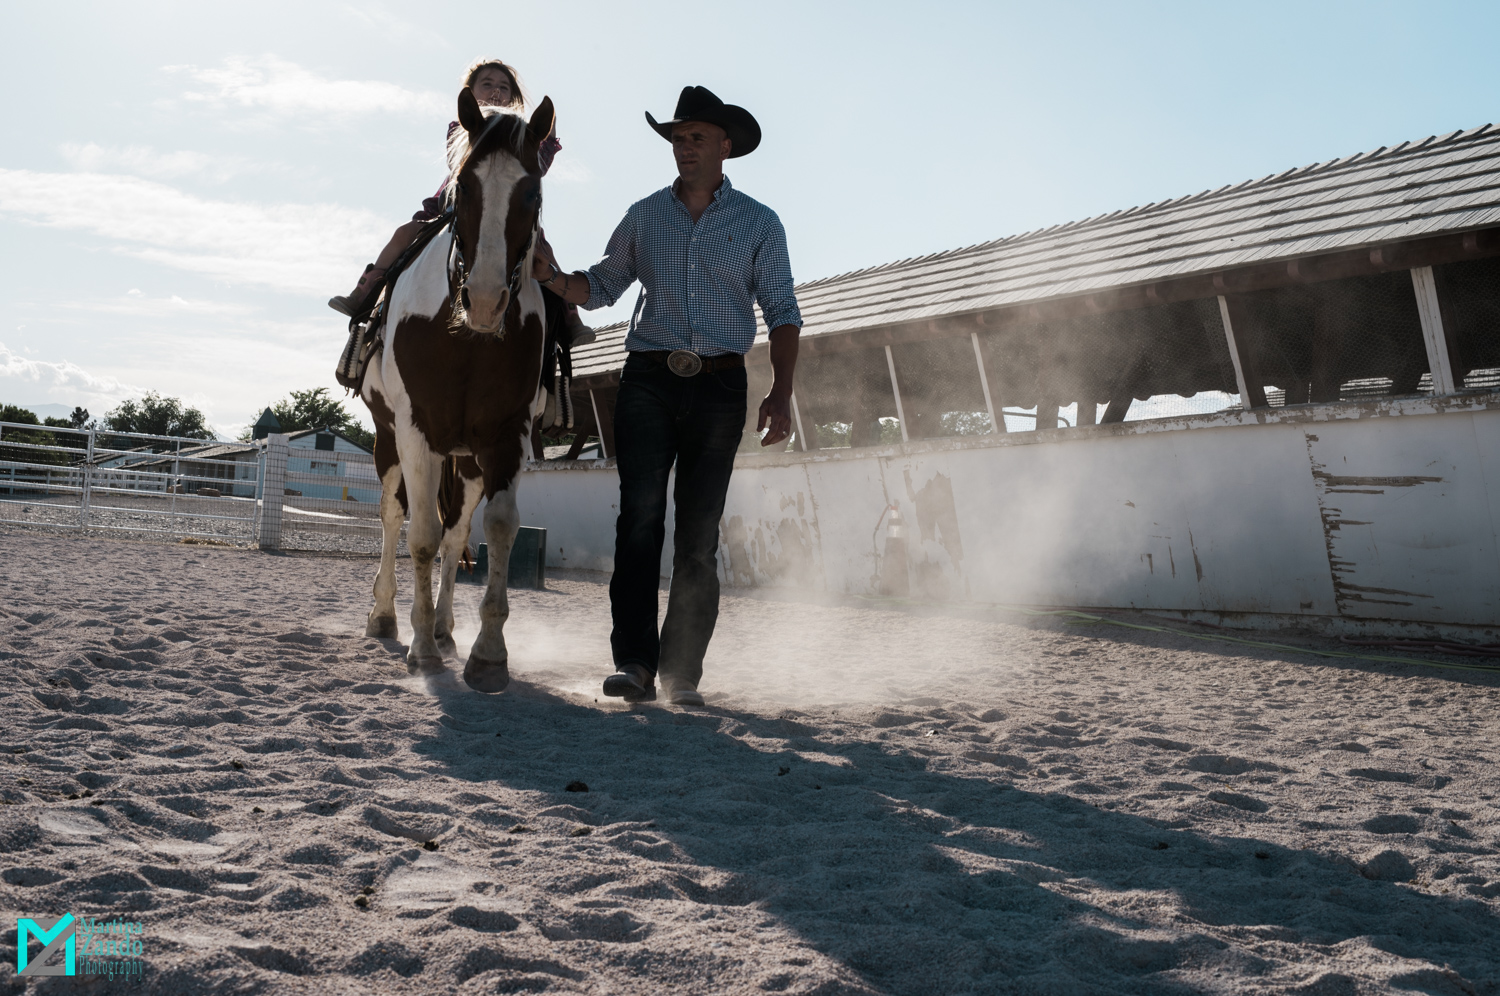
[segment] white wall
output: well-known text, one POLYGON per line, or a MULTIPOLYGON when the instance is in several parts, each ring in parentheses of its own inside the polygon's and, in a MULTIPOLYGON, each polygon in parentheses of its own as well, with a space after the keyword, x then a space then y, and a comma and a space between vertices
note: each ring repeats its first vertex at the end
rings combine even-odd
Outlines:
MULTIPOLYGON (((1401 624, 1494 627, 1500 622, 1500 400, 1424 398, 1282 409, 804 454, 742 455, 737 461, 721 526, 721 573, 728 584, 802 586, 851 594, 877 594, 886 530, 875 528, 886 504, 898 504, 907 526, 912 597, 1034 605, 1135 608, 1232 615, 1244 622, 1333 620, 1375 632, 1359 620, 1394 620, 1384 631, 1404 631, 1401 624)), ((611 570, 619 482, 611 460, 582 464, 535 464, 524 473, 520 493, 523 522, 548 528, 548 565, 611 570)))

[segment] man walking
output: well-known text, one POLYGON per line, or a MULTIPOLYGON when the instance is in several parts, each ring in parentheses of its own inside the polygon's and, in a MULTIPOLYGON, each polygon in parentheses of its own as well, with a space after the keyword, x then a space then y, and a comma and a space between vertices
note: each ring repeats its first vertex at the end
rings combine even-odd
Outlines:
POLYGON ((533 276, 566 300, 589 310, 613 304, 636 279, 643 285, 632 317, 615 414, 615 443, 621 490, 614 573, 610 584, 613 624, 611 643, 616 672, 604 681, 604 694, 635 702, 655 699, 657 678, 673 704, 702 705, 697 686, 718 613, 717 534, 734 458, 745 426, 747 381, 743 357, 755 341, 754 303, 759 305, 769 328, 773 386, 759 408, 757 431, 768 428, 761 445, 783 443, 791 433, 790 401, 801 319, 795 298, 784 230, 775 212, 732 187, 722 172, 723 160, 750 154, 761 141, 760 127, 748 110, 725 103, 704 87, 685 87, 671 120, 659 123, 647 112, 647 123, 672 144, 679 179, 633 205, 611 237, 602 260, 586 271, 560 272, 547 245, 537 247, 533 276), (667 480, 676 462, 674 558, 667 614, 657 633, 659 565, 664 540, 667 480))

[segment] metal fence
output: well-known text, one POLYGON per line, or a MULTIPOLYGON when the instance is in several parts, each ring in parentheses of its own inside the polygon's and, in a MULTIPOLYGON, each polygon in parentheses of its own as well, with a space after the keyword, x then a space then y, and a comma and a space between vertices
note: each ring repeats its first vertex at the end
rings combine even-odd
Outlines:
MULTIPOLYGON (((258 544, 264 549, 380 554, 382 537, 379 509, 380 485, 371 453, 293 446, 284 435, 272 434, 262 444, 261 459, 264 476, 258 544)), ((407 554, 403 521, 397 554, 403 556, 407 554)))
MULTIPOLYGON (((296 442, 279 433, 255 442, 231 442, 0 422, 0 523, 51 529, 133 534, 172 539, 188 538, 269 549, 379 554, 382 540, 378 508, 380 489, 371 454, 324 448, 322 436, 306 436, 296 442)), ((400 553, 404 554, 404 524, 400 553)))
POLYGON ((257 533, 259 472, 255 446, 185 438, 0 422, 0 522, 63 529, 156 534, 174 537, 196 537, 240 545, 253 542, 257 533))

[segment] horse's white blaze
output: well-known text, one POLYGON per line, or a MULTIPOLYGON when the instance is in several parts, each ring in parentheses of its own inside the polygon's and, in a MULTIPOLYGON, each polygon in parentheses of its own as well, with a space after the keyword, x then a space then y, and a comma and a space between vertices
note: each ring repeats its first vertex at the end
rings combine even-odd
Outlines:
POLYGON ((508 286, 511 274, 506 234, 507 211, 495 211, 494 207, 508 204, 517 185, 527 174, 518 159, 508 156, 490 156, 473 171, 486 205, 466 285, 469 302, 469 325, 477 331, 497 331, 502 323, 504 310, 508 305, 508 286))

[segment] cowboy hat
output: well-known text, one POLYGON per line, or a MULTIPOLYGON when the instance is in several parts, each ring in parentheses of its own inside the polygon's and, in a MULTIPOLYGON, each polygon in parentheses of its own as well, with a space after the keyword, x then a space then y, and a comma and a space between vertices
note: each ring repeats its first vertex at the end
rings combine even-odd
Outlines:
POLYGON ((708 89, 700 86, 686 86, 681 92, 673 119, 659 123, 648 111, 645 115, 649 125, 664 138, 671 142, 673 125, 691 121, 709 123, 722 128, 732 143, 730 158, 744 156, 755 150, 761 139, 760 127, 751 113, 739 106, 725 103, 708 89))

